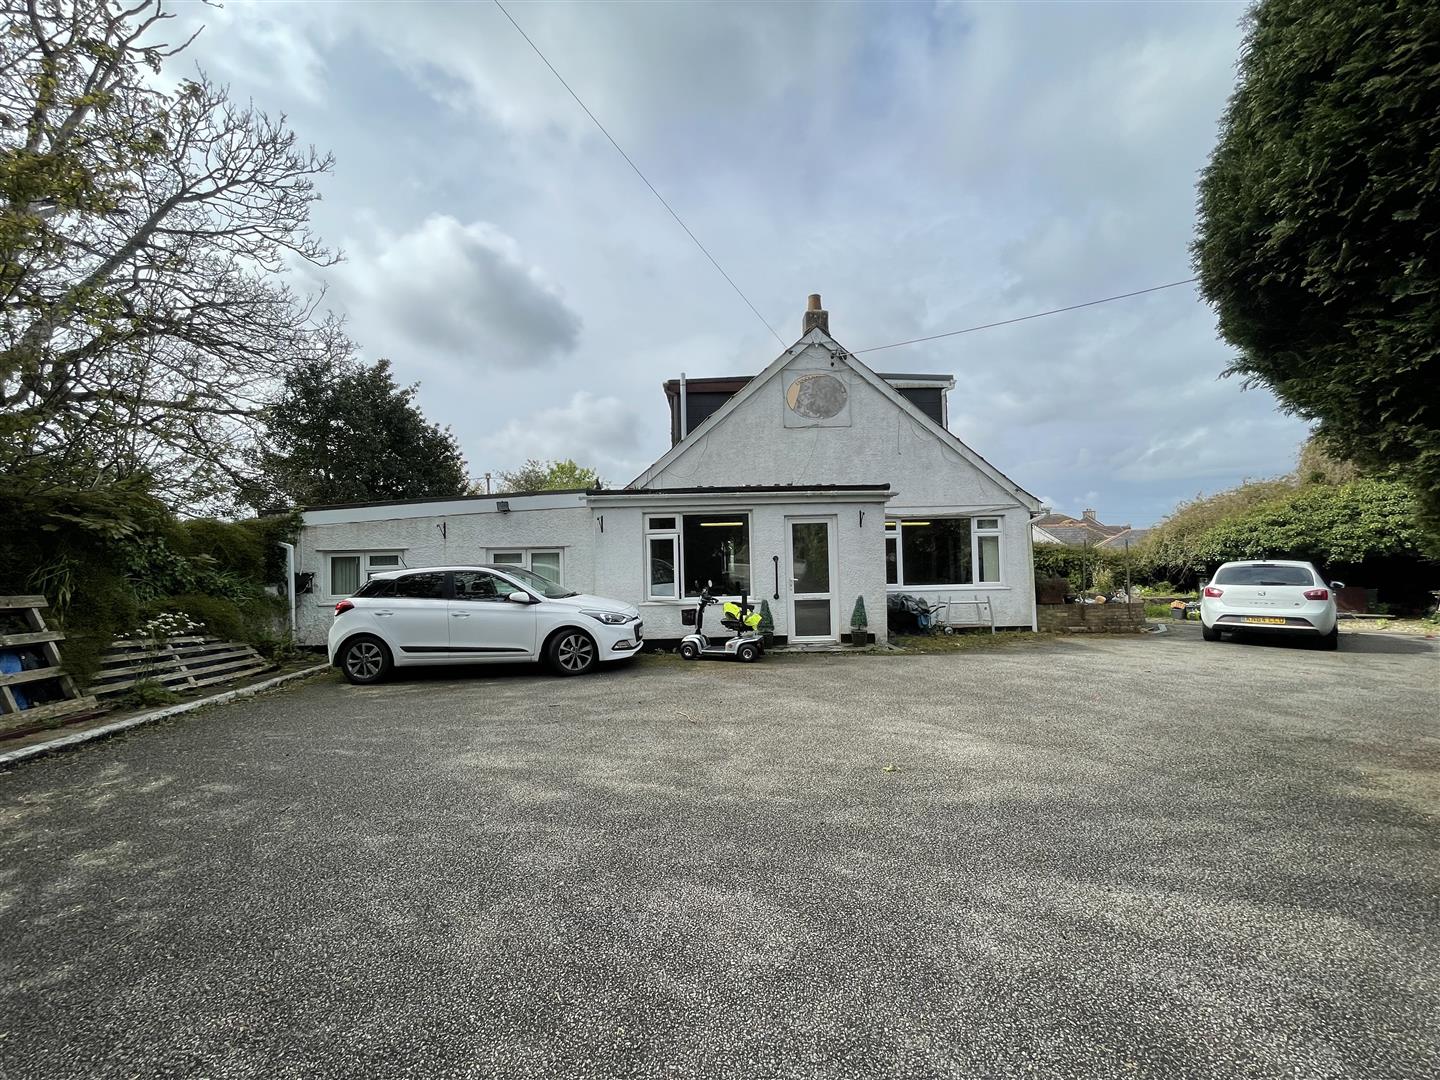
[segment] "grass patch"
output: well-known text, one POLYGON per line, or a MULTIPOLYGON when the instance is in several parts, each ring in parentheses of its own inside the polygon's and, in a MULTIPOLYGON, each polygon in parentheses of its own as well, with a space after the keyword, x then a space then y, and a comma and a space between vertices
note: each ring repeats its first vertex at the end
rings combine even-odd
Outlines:
POLYGON ((1047 636, 1028 630, 1005 630, 992 634, 987 631, 957 633, 952 635, 938 634, 930 635, 892 636, 889 643, 906 653, 936 654, 968 651, 1043 640, 1047 636))

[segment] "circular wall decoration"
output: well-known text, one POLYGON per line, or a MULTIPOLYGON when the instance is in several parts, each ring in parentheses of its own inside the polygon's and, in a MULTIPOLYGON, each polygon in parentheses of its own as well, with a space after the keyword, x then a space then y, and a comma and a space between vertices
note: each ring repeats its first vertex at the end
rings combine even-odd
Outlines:
POLYGON ((848 395, 845 385, 840 380, 829 374, 818 373, 800 376, 789 387, 786 394, 787 405, 793 412, 811 419, 829 419, 838 415, 845 407, 848 395))

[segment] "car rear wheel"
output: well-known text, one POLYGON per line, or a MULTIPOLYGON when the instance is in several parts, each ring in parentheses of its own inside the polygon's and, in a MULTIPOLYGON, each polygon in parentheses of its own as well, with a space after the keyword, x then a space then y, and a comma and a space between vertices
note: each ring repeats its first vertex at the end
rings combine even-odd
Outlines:
POLYGON ((1319 647, 1325 651, 1338 651, 1338 626, 1331 629, 1329 634, 1325 635, 1319 639, 1319 647))
POLYGON ((1202 621, 1202 638, 1206 641, 1212 642, 1221 640, 1221 632, 1218 628, 1214 628, 1204 625, 1202 621))
POLYGON ((391 671, 392 661, 388 648, 377 638, 369 636, 358 636, 347 641, 340 654, 340 667, 347 680, 355 685, 369 685, 383 680, 391 671))
POLYGON ((595 667, 597 660, 597 646, 589 634, 577 629, 568 629, 557 634, 550 644, 548 651, 548 660, 551 668, 557 675, 568 676, 585 674, 595 667))

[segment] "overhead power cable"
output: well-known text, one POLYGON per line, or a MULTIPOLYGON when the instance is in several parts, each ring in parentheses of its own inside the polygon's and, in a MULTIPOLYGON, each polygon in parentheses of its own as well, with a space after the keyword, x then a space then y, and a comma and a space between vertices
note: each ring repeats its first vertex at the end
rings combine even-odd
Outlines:
POLYGON ((649 189, 740 298, 783 348, 787 344, 763 316, 673 208, 660 193, 630 157, 499 0, 492 1, 572 97, 620 155, 649 189))
POLYGON ((854 350, 855 354, 867 353, 966 334, 981 330, 1018 323, 1065 312, 1076 310, 1168 289, 1195 282, 1197 278, 1191 278, 1077 304, 1005 320, 983 324, 962 329, 883 345, 854 350))

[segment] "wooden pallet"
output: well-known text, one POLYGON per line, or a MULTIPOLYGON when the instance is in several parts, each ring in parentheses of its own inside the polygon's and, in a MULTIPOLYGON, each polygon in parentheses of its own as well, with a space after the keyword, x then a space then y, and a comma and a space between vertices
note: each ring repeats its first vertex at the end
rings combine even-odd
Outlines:
POLYGON ((22 651, 40 658, 40 666, 16 672, 0 674, 0 735, 21 733, 41 726, 49 720, 98 710, 97 698, 82 694, 62 666, 59 645, 64 639, 63 633, 48 630, 41 611, 49 605, 43 595, 0 597, 0 611, 11 624, 20 623, 16 632, 0 633, 0 651, 22 651), (16 694, 18 688, 25 697, 39 696, 44 699, 25 708, 20 707, 16 694))
POLYGON ((210 636, 191 635, 166 639, 133 640, 114 643, 102 656, 100 669, 88 689, 99 697, 122 693, 143 682, 157 683, 171 690, 186 690, 248 677, 267 671, 273 666, 248 645, 226 641, 210 636))

